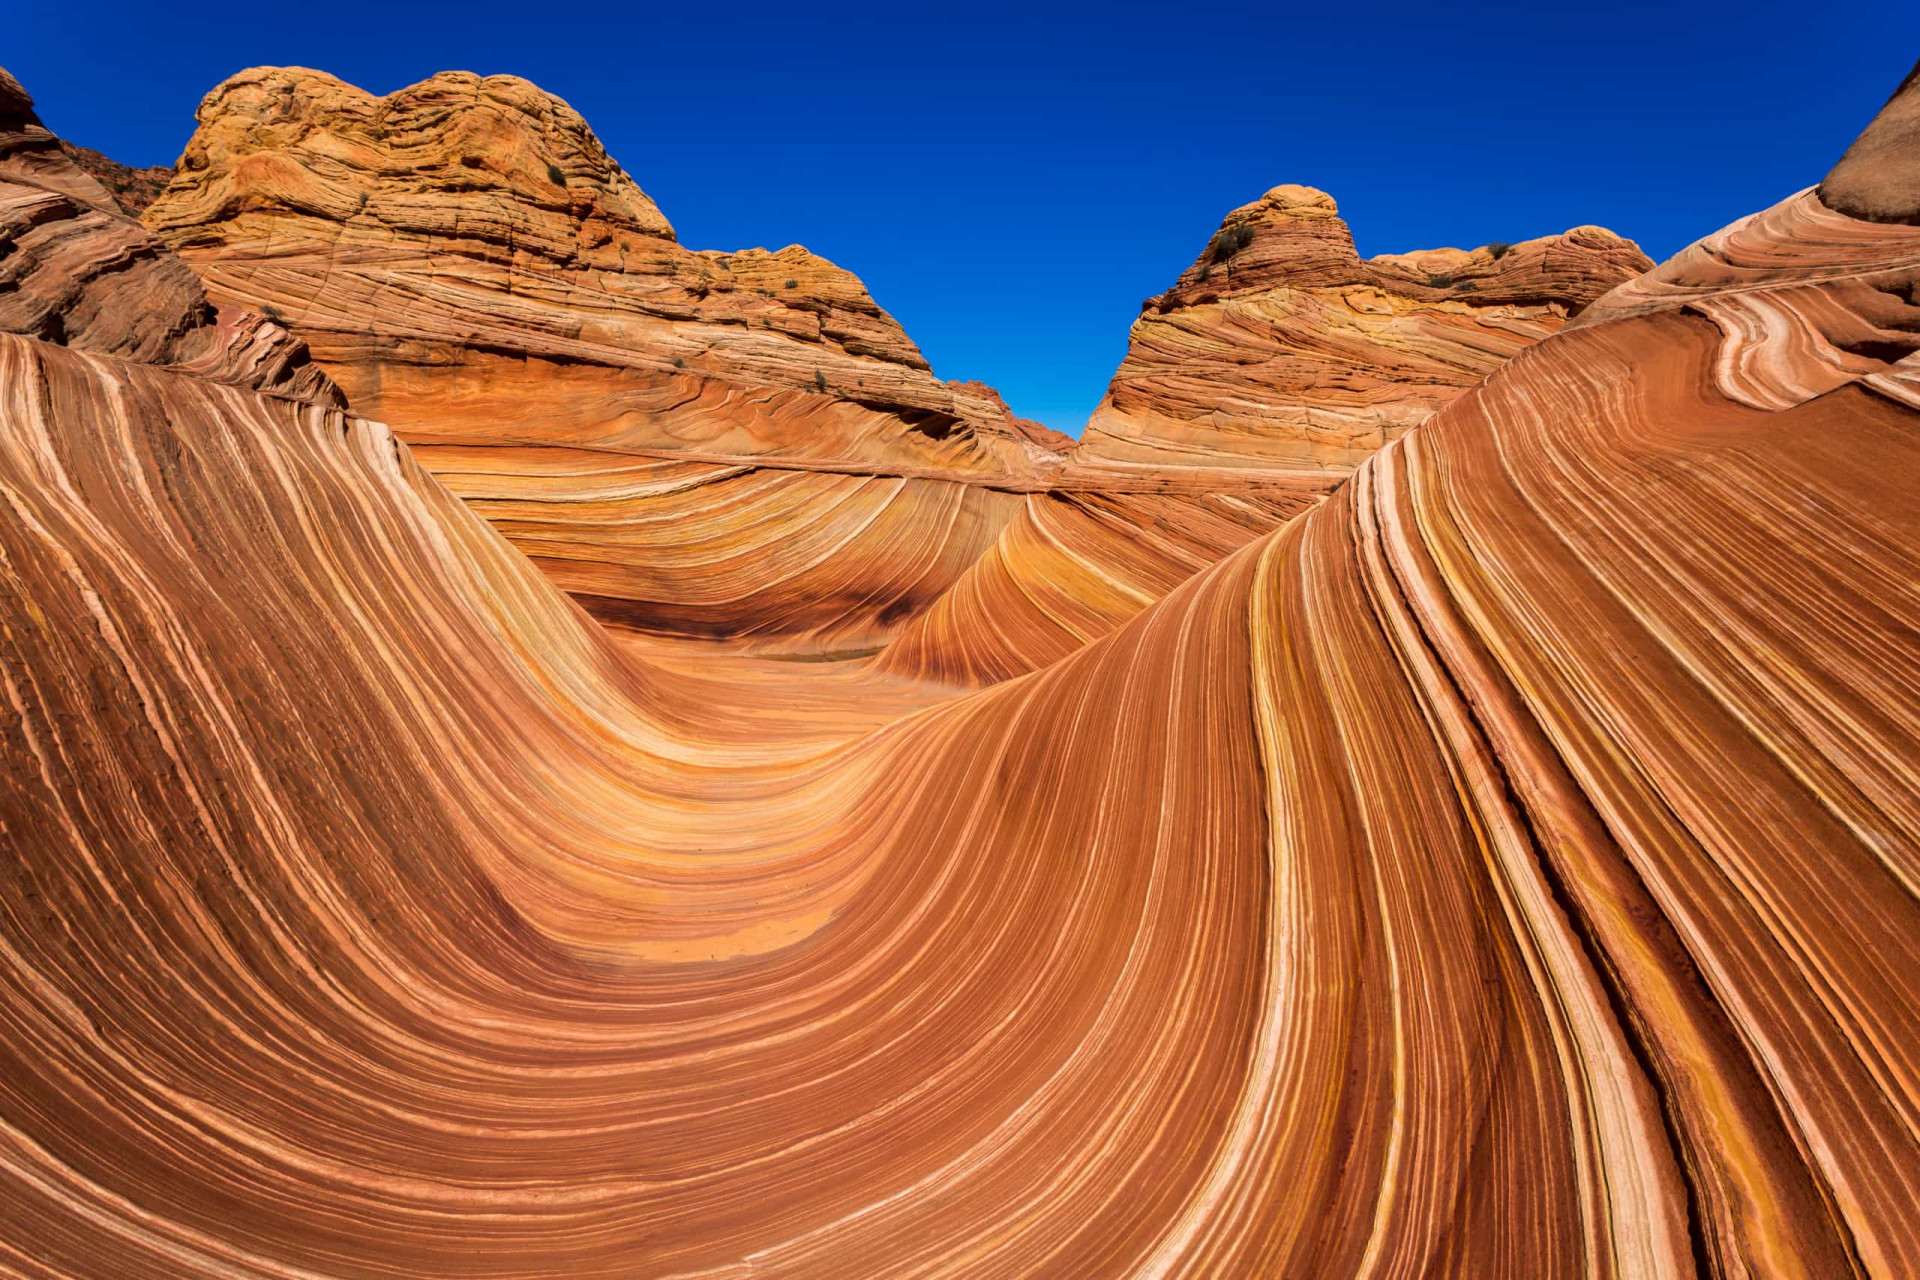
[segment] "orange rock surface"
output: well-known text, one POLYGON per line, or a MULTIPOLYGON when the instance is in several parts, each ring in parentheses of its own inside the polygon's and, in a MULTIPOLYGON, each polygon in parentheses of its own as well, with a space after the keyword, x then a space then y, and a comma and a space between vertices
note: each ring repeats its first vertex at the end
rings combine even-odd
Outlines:
POLYGON ((215 298, 283 314, 360 408, 412 438, 454 436, 465 442, 617 439, 663 449, 967 471, 1025 469, 1029 452, 992 417, 973 423, 962 416, 973 403, 933 376, 917 348, 853 275, 802 248, 695 253, 680 246, 668 221, 565 102, 516 77, 447 72, 382 98, 305 68, 262 68, 239 73, 208 93, 172 183, 143 219, 199 271, 215 298))
POLYGON ((888 665, 975 685, 1036 668, 1120 623, 1197 569, 1304 509, 1388 436, 1459 392, 1642 261, 1631 246, 1593 228, 1459 266, 1458 297, 1482 288, 1475 307, 1449 305, 1406 260, 1360 262, 1328 196, 1289 186, 1227 219, 1251 237, 1220 269, 1237 289, 1227 311, 1207 302, 1206 257, 1159 304, 1212 330, 1214 368, 1179 343, 1159 353, 1165 378, 1120 378, 1083 444, 1015 417, 991 387, 935 380, 915 346, 852 275, 801 250, 691 253, 568 105, 519 79, 446 73, 382 99, 302 68, 238 74, 209 94, 173 185, 146 216, 224 301, 278 317, 306 339, 361 412, 391 423, 419 458, 601 619, 641 633, 722 639, 761 652, 844 657, 902 641, 888 665), (1260 436, 1248 447, 1205 434, 1111 447, 1121 385, 1184 396, 1185 412, 1225 422, 1262 397, 1260 436), (1272 354, 1275 340, 1320 354, 1357 333, 1324 302, 1364 295, 1385 309, 1336 370, 1272 354), (1329 381, 1354 386, 1394 423, 1323 448, 1342 395, 1329 381), (952 617, 990 602, 997 626, 953 628, 952 617), (1276 308, 1297 312, 1278 329, 1242 323, 1276 308), (1042 528, 1063 556, 1030 554, 1042 528))
POLYGON ((989 545, 1016 504, 1002 491, 1032 488, 1059 465, 1067 438, 1016 419, 989 387, 944 383, 855 276, 801 248, 693 253, 566 103, 515 77, 446 73, 382 98, 303 68, 243 71, 209 93, 173 184, 144 217, 196 269, 214 298, 280 319, 303 337, 360 412, 391 424, 426 464, 603 619, 642 631, 729 639, 761 649, 834 654, 871 650, 940 594, 989 545))
POLYGON ((1332 197, 1314 188, 1285 184, 1228 215, 1199 258, 1164 295, 1147 300, 1131 334, 1129 351, 1075 453, 1078 460, 1116 464, 1322 468, 1342 474, 1486 377, 1518 351, 1558 330, 1582 306, 1652 265, 1634 244, 1598 227, 1578 227, 1562 235, 1468 251, 1441 249, 1361 260, 1332 197))
MULTIPOLYGON (((1304 515, 1226 507, 1213 471, 1074 464, 1032 495, 944 479, 1013 504, 993 554, 1032 559, 1167 515, 1226 546, 1233 526, 1285 521, 1180 581, 1067 568, 1035 577, 1081 585, 1041 604, 1092 638, 1101 589, 1138 591, 1132 619, 987 689, 911 678, 916 663, 787 663, 600 626, 380 421, 180 364, 161 347, 64 344, 33 306, 0 317, 0 486, 0 1268, 29 1276, 1901 1275, 1920 1250, 1920 581, 1920 226, 1884 180, 1869 220, 1801 192, 1622 287, 1376 452, 1304 515)), ((1018 571, 935 605, 947 647, 1005 624, 1018 571)), ((1874 164, 1920 167, 1920 147, 1885 146, 1874 164)), ((1065 643, 1022 630, 982 654, 1065 643)))

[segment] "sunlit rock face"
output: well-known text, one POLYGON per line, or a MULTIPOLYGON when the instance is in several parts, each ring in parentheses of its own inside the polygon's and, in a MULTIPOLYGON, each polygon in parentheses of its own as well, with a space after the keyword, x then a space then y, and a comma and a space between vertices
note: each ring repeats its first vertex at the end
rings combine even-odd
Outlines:
MULTIPOLYGON (((7 1271, 50 1276, 1902 1275, 1920 1251, 1920 782, 1920 316, 1920 225, 1842 214, 1810 190, 1722 231, 1604 299, 1383 448, 1304 514, 1227 507, 1209 468, 1169 468, 1113 509, 1129 529, 1178 511, 1222 552, 1178 582, 1059 569, 1036 607, 1087 637, 1022 675, 927 681, 913 662, 784 663, 600 624, 384 425, 323 399, 247 385, 102 325, 95 343, 65 342, 38 307, 0 313, 0 1253, 7 1271), (1096 633, 1101 582, 1142 596, 1131 618, 1096 633)), ((1015 495, 995 552, 1037 561, 1111 514, 1066 471, 1047 491, 1015 495)), ((1011 623, 1002 597, 967 587, 919 615, 982 655, 1061 643, 1011 623)), ((31 258, 85 301, 91 254, 31 258)), ((1890 146, 1875 165, 1920 167, 1914 148, 1890 146)), ((39 242, 5 229, 8 265, 39 242)))
POLYGON ((944 383, 854 275, 801 248, 693 253, 568 104, 517 77, 445 73, 381 99, 319 72, 293 68, 243 71, 209 93, 171 186, 144 218, 201 275, 211 296, 275 317, 303 336, 361 413, 390 423, 421 459, 602 619, 639 632, 722 638, 757 649, 808 654, 870 651, 935 598, 989 545, 1017 503, 1008 494, 1042 484, 1070 440, 1014 418, 990 388, 944 383))
POLYGON ((1228 215, 1201 255, 1169 291, 1145 302, 1127 353, 1075 456, 1087 462, 1327 469, 1342 474, 1473 386, 1525 347, 1555 332, 1581 307, 1652 265, 1634 244, 1598 227, 1580 227, 1557 236, 1472 250, 1439 249, 1361 260, 1332 197, 1314 188, 1285 184, 1228 215))
POLYGON ((933 376, 916 346, 852 274, 801 248, 696 253, 680 246, 664 216, 565 102, 516 77, 447 72, 382 98, 305 68, 259 68, 235 75, 208 94, 170 187, 143 218, 202 274, 213 294, 284 314, 359 407, 411 437, 511 438, 966 471, 1020 469, 1029 457, 993 416, 969 421, 970 401, 933 376))
POLYGON ((1175 583, 1316 502, 1371 450, 1561 323, 1566 312, 1645 264, 1631 245, 1594 228, 1477 257, 1447 250, 1363 264, 1327 195, 1287 186, 1231 216, 1202 258, 1157 305, 1170 317, 1136 344, 1084 444, 1015 417, 991 387, 938 381, 910 339, 851 274, 800 249, 692 253, 570 106, 519 78, 447 73, 382 98, 306 69, 254 69, 210 92, 171 187, 145 216, 222 298, 278 319, 303 336, 362 413, 391 423, 426 465, 602 621, 639 635, 696 637, 766 654, 838 658, 899 647, 883 662, 902 673, 979 685, 1040 667, 1131 617, 1175 583), (1139 405, 1137 392, 1162 406, 1119 426, 1113 408, 1139 405), (1278 308, 1290 316, 1279 329, 1242 322, 1278 308), (951 625, 956 613, 985 613, 995 629, 951 625), (1458 278, 1447 291, 1429 284, 1442 264, 1458 278), (1195 322, 1207 327, 1204 352, 1185 344, 1195 322), (1203 424, 1161 431, 1168 413, 1203 424))
POLYGON ((1228 216, 1201 256, 1166 294, 1149 300, 1133 331, 1129 353, 1066 466, 1005 525, 992 550, 889 644, 879 663, 897 673, 979 686, 1044 667, 1137 614, 1177 583, 1318 503, 1371 453, 1474 385, 1613 286, 1652 265, 1633 244, 1595 226, 1521 244, 1360 259, 1331 196, 1312 188, 1285 184, 1228 216))

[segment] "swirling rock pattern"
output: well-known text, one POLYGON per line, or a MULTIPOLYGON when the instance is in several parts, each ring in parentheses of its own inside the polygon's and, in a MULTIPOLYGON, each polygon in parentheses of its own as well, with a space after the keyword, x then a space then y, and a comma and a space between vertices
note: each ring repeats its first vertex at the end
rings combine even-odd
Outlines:
MULTIPOLYGON (((19 1275, 1901 1275, 1920 1246, 1920 606, 1920 328, 1904 324, 1920 274, 1920 226, 1847 217, 1806 192, 1728 230, 1539 343, 1364 462, 1324 503, 1241 546, 1054 663, 976 691, 889 676, 878 664, 791 664, 615 635, 599 626, 381 426, 342 410, 30 335, 0 337, 0 1266, 19 1275)), ((1026 506, 1006 527, 1037 540, 1053 527, 1026 506)))
POLYGON ((1015 505, 1006 495, 1042 484, 1072 441, 1013 415, 989 387, 938 381, 913 343, 853 275, 801 248, 695 253, 677 244, 670 224, 566 103, 515 77, 445 73, 380 99, 317 71, 266 68, 236 74, 209 94, 170 188, 144 217, 197 270, 215 299, 276 318, 301 335, 361 413, 389 422, 457 490, 603 619, 645 631, 724 638, 749 647, 831 655, 874 648, 940 594, 990 543, 1015 505))
POLYGON ((1126 621, 1187 577, 1310 508, 1376 449, 1460 394, 1612 286, 1651 265, 1635 246, 1599 228, 1469 253, 1449 248, 1361 261, 1331 196, 1311 188, 1284 184, 1228 216, 1202 256, 1165 295, 1148 301, 1124 363, 1071 459, 1003 530, 995 548, 889 642, 879 664, 895 673, 979 686, 1044 667, 1126 621))
POLYGON ((597 618, 627 632, 722 641, 742 650, 843 657, 876 652, 908 621, 933 605, 987 552, 1020 505, 1020 495, 961 481, 685 461, 668 455, 649 457, 553 444, 530 466, 525 450, 483 446, 416 445, 413 454, 597 618))
POLYGON ((1202 468, 1166 468, 1145 475, 1128 468, 1069 467, 1045 493, 1028 495, 994 542, 940 597, 892 636, 877 659, 877 667, 897 676, 980 687, 1045 667, 1123 624, 1196 573, 1316 505, 1335 484, 1323 473, 1228 473, 1202 468))
POLYGON ((1108 410, 1173 385, 1184 415, 1224 423, 1251 448, 1127 416, 1130 445, 1111 449, 1117 420, 1103 408, 1083 445, 1014 416, 991 387, 936 381, 912 342, 851 275, 801 249, 694 254, 678 246, 665 218, 565 103, 516 78, 446 73, 382 99, 305 69, 253 69, 210 92, 174 181, 146 218, 203 276, 214 296, 281 319, 308 340, 359 411, 392 423, 420 459, 602 620, 643 633, 720 639, 755 651, 831 657, 895 647, 890 668, 974 685, 1037 668, 1121 623, 1188 575, 1312 504, 1363 456, 1559 324, 1565 313, 1646 264, 1628 243, 1592 228, 1471 260, 1454 250, 1455 289, 1435 290, 1415 257, 1361 263, 1329 196, 1288 186, 1227 218, 1250 242, 1223 262, 1233 301, 1219 305, 1206 256, 1157 305, 1176 314, 1137 338, 1108 410), (1196 323, 1210 335, 1212 368, 1186 345, 1196 323), (1221 465, 1239 462, 1265 474, 1235 477, 1221 465), (1179 339, 1149 358, 1158 333, 1179 339))

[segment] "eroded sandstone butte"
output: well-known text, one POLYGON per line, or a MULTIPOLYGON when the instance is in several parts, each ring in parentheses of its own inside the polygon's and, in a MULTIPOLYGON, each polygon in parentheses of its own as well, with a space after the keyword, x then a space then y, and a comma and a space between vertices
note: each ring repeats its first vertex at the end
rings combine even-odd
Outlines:
MULTIPOLYGON (((375 421, 170 362, 163 350, 69 347, 37 321, 0 341, 0 1262, 28 1276, 1041 1275, 1901 1276, 1920 1251, 1920 581, 1920 207, 1849 217, 1809 190, 1722 232, 1599 304, 1364 462, 1328 501, 1192 576, 1118 628, 1040 670, 976 692, 886 680, 869 666, 685 657, 615 641, 375 421)), ((1873 163, 1920 167, 1904 146, 1873 163)))
POLYGON ((411 436, 548 441, 953 471, 1024 470, 1038 446, 991 411, 976 418, 981 398, 938 381, 913 343, 852 274, 803 249, 692 252, 678 243, 670 223, 566 102, 517 77, 444 73, 381 98, 305 68, 261 68, 240 73, 209 92, 171 184, 143 219, 200 272, 213 295, 286 316, 358 407, 411 436))
MULTIPOLYGON (((567 104, 518 79, 447 73, 381 99, 305 69, 258 69, 235 76, 209 94, 173 185, 145 217, 200 272, 213 296, 279 318, 307 341, 360 411, 391 423, 425 464, 600 618, 636 632, 701 637, 789 655, 842 656, 879 651, 897 672, 976 684, 1037 668, 1125 620, 1192 572, 1318 501, 1383 434, 1345 449, 1337 466, 1307 447, 1279 446, 1266 458, 1157 448, 1151 465, 1112 465, 1101 449, 1017 420, 990 387, 937 381, 913 344, 852 275, 801 250, 692 253, 567 104), (950 618, 983 612, 996 618, 995 640, 950 618)), ((1618 261, 1572 244, 1578 236, 1521 246, 1493 273, 1471 324, 1413 284, 1384 299, 1418 314, 1352 358, 1369 362, 1365 394, 1410 421, 1552 328, 1566 306, 1618 277, 1618 261), (1425 385, 1449 361, 1446 386, 1425 385)), ((1305 293, 1279 283, 1349 279, 1344 223, 1272 219, 1226 269, 1262 286, 1248 306, 1305 293)), ((1337 394, 1302 378, 1264 387, 1278 420, 1323 419, 1337 394)), ((1190 364, 1189 410, 1235 414, 1245 391, 1190 364)), ((1230 332, 1215 356, 1270 381, 1275 367, 1258 334, 1230 332)), ((1301 346, 1344 340, 1324 311, 1291 331, 1301 346)), ((1400 280, 1411 269, 1377 265, 1366 278, 1400 280)))
POLYGON ((1634 244, 1600 227, 1578 227, 1561 235, 1474 250, 1440 249, 1362 259, 1332 197, 1312 187, 1282 185, 1228 215, 1197 259, 1166 293, 1147 300, 1132 331, 1128 353, 1083 435, 1077 456, 1090 462, 1332 469, 1343 473, 1477 383, 1523 348, 1555 332, 1586 304, 1652 265, 1634 244))
POLYGON ((803 249, 692 252, 568 104, 515 77, 445 73, 381 99, 313 70, 259 69, 237 74, 208 94, 172 185, 144 218, 200 274, 213 298, 278 318, 302 337, 360 412, 391 424, 423 461, 602 619, 640 631, 722 638, 777 651, 840 654, 871 650, 939 595, 987 547, 1018 505, 1011 493, 1036 486, 1059 463, 1062 438, 1015 419, 991 390, 939 381, 909 338, 852 274, 803 249))

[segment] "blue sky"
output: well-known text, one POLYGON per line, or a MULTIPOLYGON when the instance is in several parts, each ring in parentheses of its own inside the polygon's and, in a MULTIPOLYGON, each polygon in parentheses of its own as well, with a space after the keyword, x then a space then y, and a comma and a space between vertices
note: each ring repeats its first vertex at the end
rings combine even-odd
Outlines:
POLYGON ((1 55, 58 133, 131 163, 171 162, 186 140, 200 95, 233 71, 256 64, 308 64, 383 93, 443 69, 520 73, 574 103, 694 249, 804 244, 858 273, 946 377, 990 381, 1024 414, 1077 433, 1119 360, 1141 299, 1164 288, 1204 245, 1224 212, 1284 180, 1322 186, 1337 197, 1364 254, 1525 238, 1595 221, 1637 239, 1655 258, 1819 178, 1920 55, 1920 6, 1903 2, 1854 12, 1796 3, 1436 4, 760 4, 325 3, 193 8, 99 0, 86 5, 26 4, 1 55))

